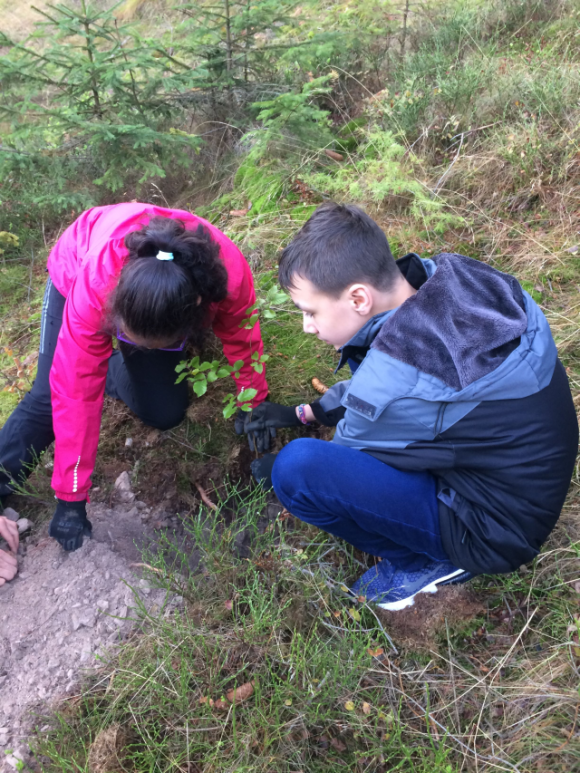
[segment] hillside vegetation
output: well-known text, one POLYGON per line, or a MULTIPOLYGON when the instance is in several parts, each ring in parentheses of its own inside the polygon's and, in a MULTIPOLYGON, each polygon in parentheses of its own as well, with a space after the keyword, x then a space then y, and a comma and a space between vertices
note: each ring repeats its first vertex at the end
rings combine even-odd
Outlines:
MULTIPOLYGON (((313 400, 312 376, 331 384, 335 356, 320 343, 302 337, 300 318, 275 290, 276 255, 320 202, 330 198, 360 204, 383 226, 397 257, 411 250, 425 256, 444 251, 463 253, 515 274, 546 312, 578 403, 580 396, 580 0, 359 0, 352 2, 304 0, 206 0, 170 6, 157 0, 129 0, 111 10, 105 3, 43 6, 37 27, 6 26, 0 44, 0 413, 2 422, 33 377, 45 259, 58 233, 86 206, 139 198, 195 211, 217 224, 245 251, 257 278, 272 400, 313 400)), ((169 467, 174 504, 203 555, 195 572, 174 548, 146 557, 152 580, 181 594, 187 602, 181 617, 145 614, 143 631, 85 683, 81 694, 63 704, 36 741, 44 771, 272 772, 365 771, 568 773, 580 767, 578 670, 580 666, 580 518, 577 471, 558 527, 536 562, 509 576, 480 577, 466 589, 442 593, 400 618, 348 600, 340 588, 360 574, 364 557, 283 513, 268 521, 265 496, 249 486, 246 447, 220 415, 224 389, 220 382, 192 402, 187 421, 160 444, 143 444, 137 456, 120 449, 119 436, 142 432, 135 420, 113 403, 107 404, 95 483, 105 498, 119 470, 128 469, 151 498, 169 467), (200 504, 196 480, 218 501, 217 513, 200 504), (240 555, 240 542, 247 539, 252 549, 240 555)), ((30 517, 41 523, 49 490, 47 466, 41 464, 26 492, 30 517)))

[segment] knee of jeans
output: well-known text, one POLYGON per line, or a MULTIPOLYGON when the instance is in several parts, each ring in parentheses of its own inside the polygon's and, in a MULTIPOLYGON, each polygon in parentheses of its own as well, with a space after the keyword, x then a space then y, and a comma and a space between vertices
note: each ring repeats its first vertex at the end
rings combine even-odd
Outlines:
POLYGON ((306 480, 319 466, 315 458, 317 454, 316 440, 305 438, 292 441, 281 450, 277 456, 272 471, 272 483, 276 494, 282 503, 294 498, 297 493, 307 488, 306 480))

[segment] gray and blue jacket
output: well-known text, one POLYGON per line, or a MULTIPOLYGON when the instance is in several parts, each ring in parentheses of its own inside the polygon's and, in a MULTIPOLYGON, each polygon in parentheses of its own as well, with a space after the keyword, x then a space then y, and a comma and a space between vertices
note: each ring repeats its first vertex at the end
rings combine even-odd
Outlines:
POLYGON ((428 470, 437 478, 441 529, 444 548, 454 565, 475 573, 506 573, 533 559, 555 525, 567 493, 578 448, 578 425, 566 373, 560 362, 545 315, 514 278, 466 256, 443 253, 427 261, 412 253, 396 262, 417 293, 398 308, 373 317, 342 349, 338 369, 349 361, 355 372, 350 380, 339 382, 311 406, 318 421, 336 428, 334 442, 368 453, 401 470, 428 470))

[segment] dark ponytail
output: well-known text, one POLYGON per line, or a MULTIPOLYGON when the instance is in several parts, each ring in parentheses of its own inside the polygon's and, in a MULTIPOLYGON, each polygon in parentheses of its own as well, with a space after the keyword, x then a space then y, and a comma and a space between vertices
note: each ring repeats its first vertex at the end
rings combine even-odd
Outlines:
POLYGON ((213 241, 207 229, 200 225, 195 231, 187 230, 181 221, 164 217, 155 217, 139 230, 125 236, 125 245, 129 251, 129 258, 122 270, 117 286, 109 300, 113 325, 125 325, 127 330, 142 338, 176 340, 186 337, 194 343, 199 343, 208 324, 208 309, 211 303, 222 301, 227 295, 227 271, 219 256, 220 246, 213 241), (161 251, 173 254, 174 260, 160 260, 155 257, 161 251))

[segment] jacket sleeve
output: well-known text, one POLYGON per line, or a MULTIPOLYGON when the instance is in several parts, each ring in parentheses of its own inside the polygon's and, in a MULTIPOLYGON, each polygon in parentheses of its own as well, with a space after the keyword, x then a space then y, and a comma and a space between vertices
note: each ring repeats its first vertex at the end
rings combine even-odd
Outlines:
POLYGON ((92 287, 88 271, 80 271, 73 283, 64 307, 63 318, 50 375, 55 441, 55 456, 52 485, 58 498, 68 501, 77 501, 85 499, 91 484, 91 478, 96 458, 108 363, 112 349, 111 336, 102 331, 102 300, 92 287))
POLYGON ((344 380, 330 387, 324 395, 314 402, 309 404, 317 421, 325 426, 336 426, 343 417, 346 409, 341 404, 341 400, 350 382, 349 380, 344 380))
POLYGON ((235 266, 238 280, 232 286, 227 298, 219 304, 213 323, 213 330, 222 342, 224 354, 230 365, 241 359, 245 363, 240 371, 240 377, 235 380, 237 394, 244 388, 254 388, 258 393, 252 403, 254 407, 266 399, 268 392, 264 366, 261 374, 256 372, 251 366, 253 353, 264 354, 259 321, 247 330, 243 324, 248 319, 247 310, 256 303, 256 299, 252 275, 249 266, 240 252, 235 266))

